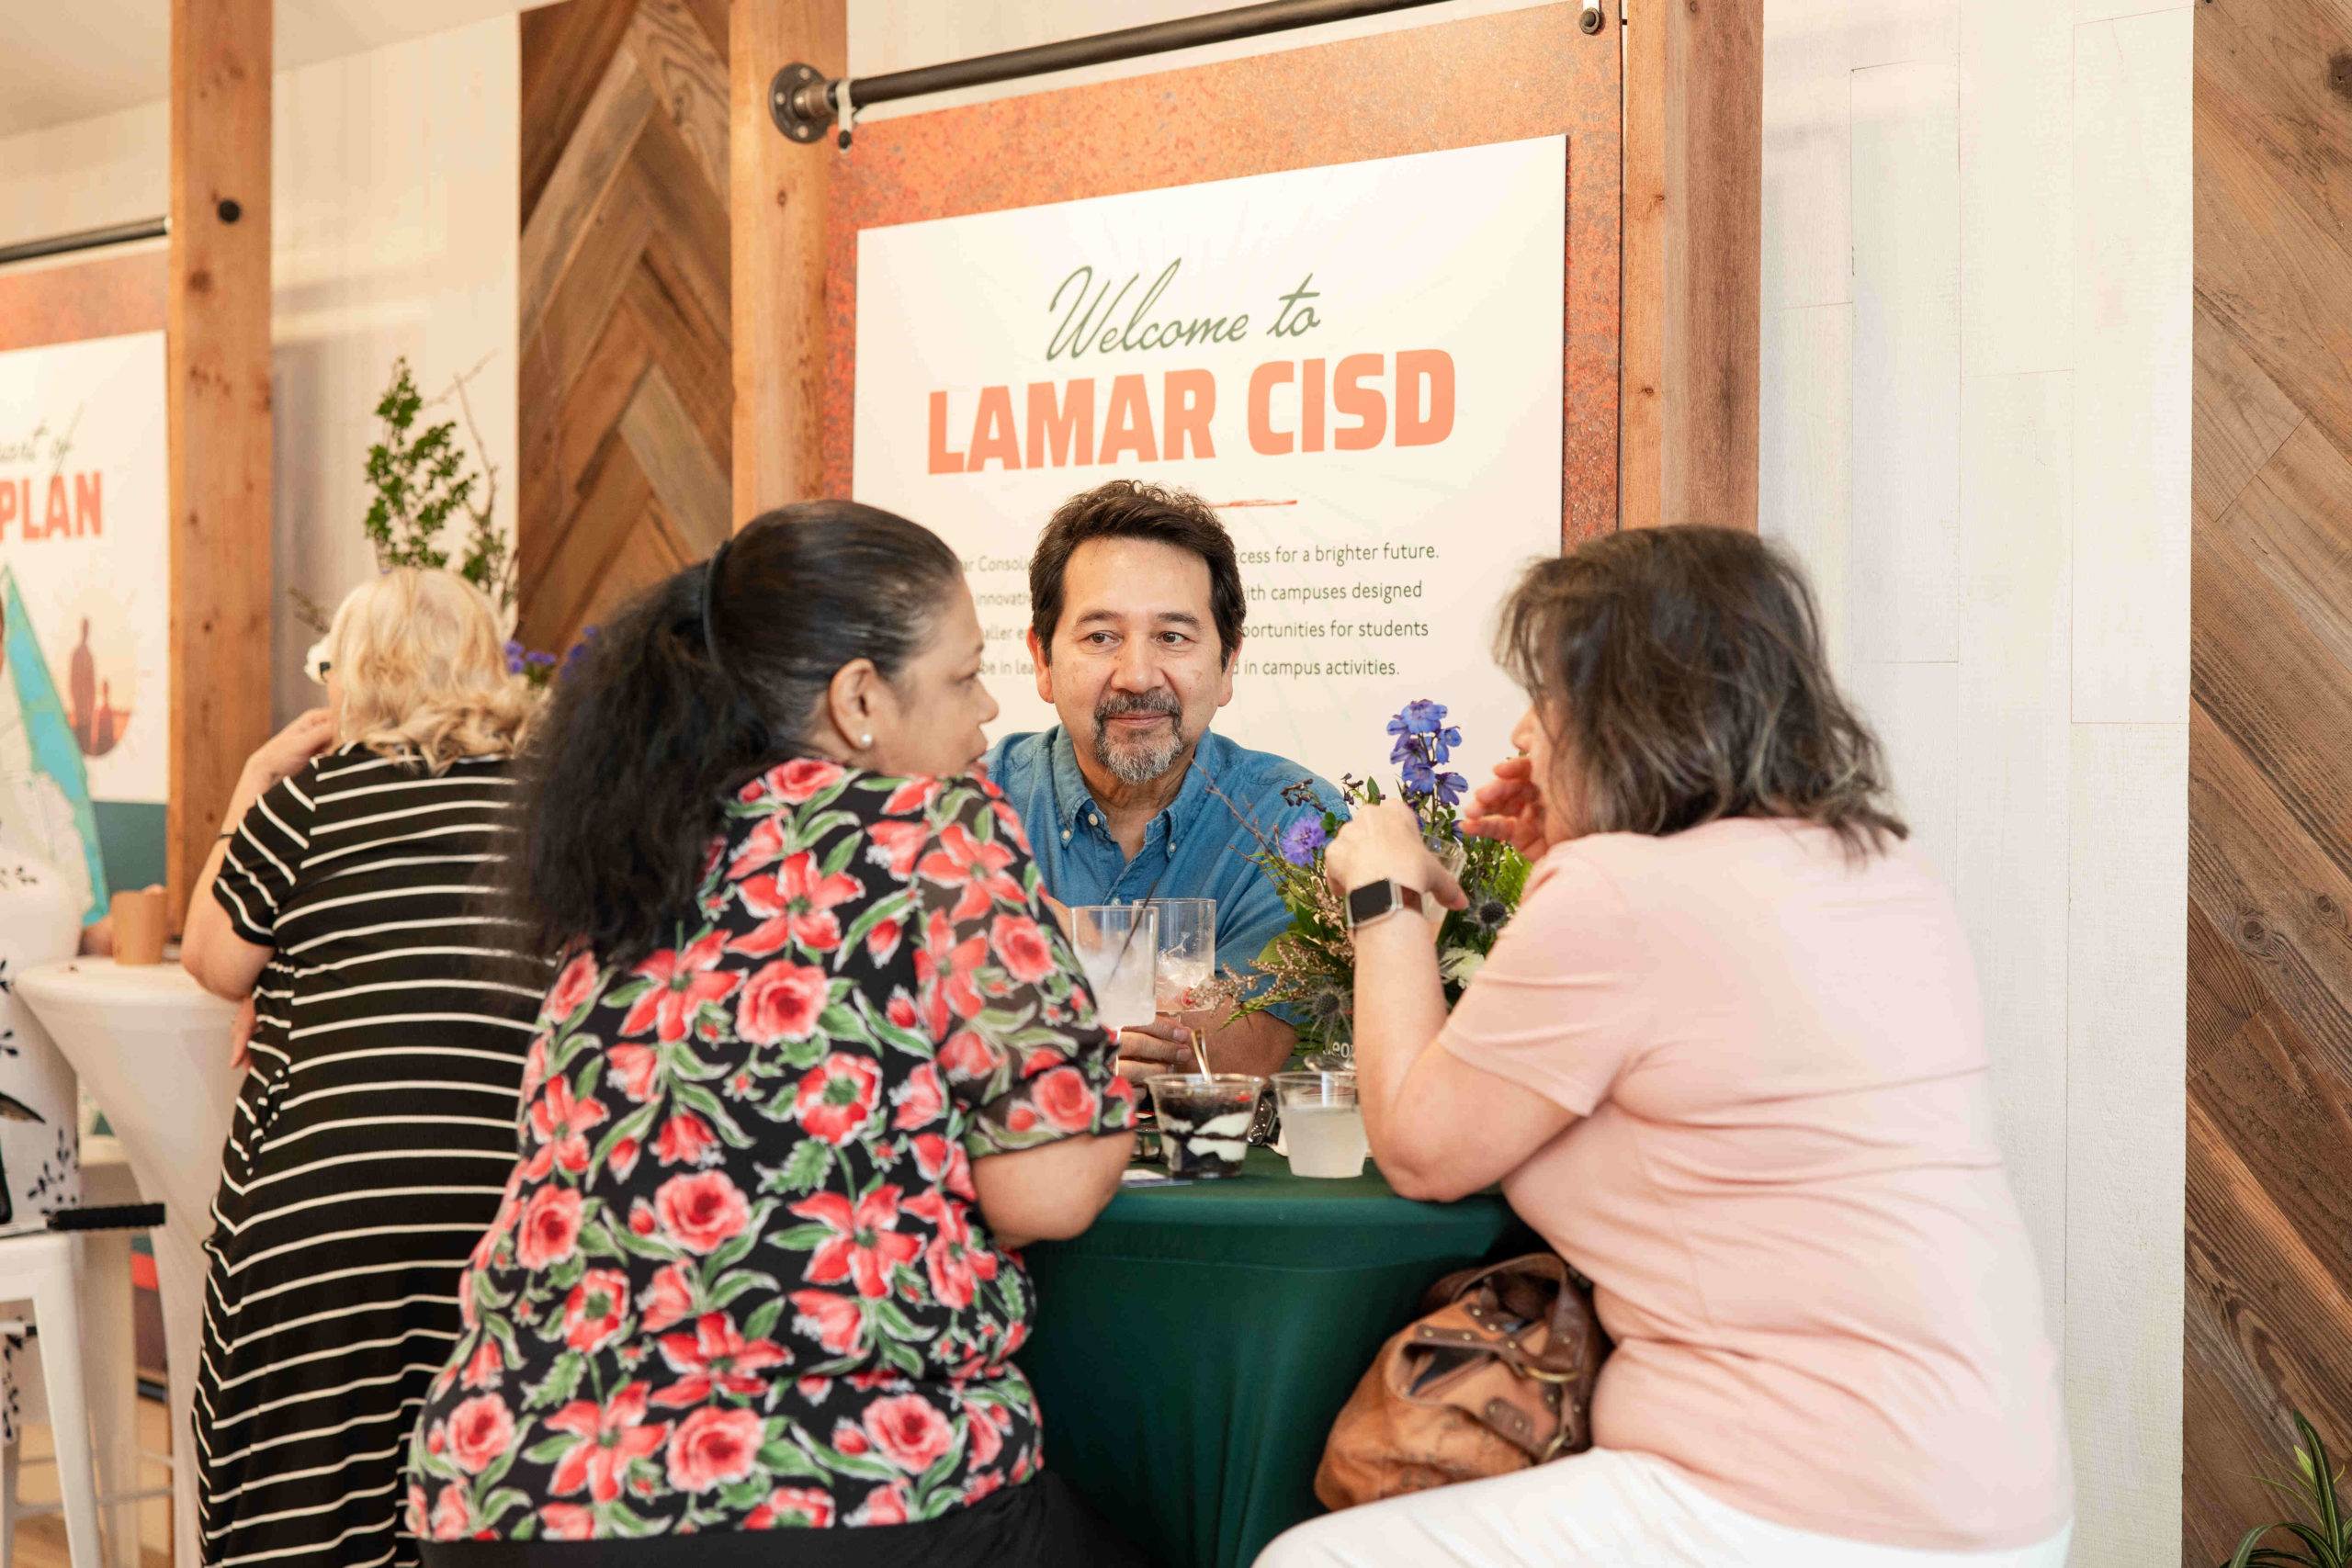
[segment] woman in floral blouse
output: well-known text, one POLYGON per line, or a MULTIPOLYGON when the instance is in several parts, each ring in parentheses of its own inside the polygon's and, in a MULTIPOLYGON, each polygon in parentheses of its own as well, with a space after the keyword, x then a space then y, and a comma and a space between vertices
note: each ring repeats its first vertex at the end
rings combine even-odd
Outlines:
POLYGON ((995 706, 978 679, 986 645, 956 556, 927 530, 871 508, 828 502, 773 513, 635 605, 561 687, 532 756, 520 911, 544 950, 571 954, 548 995, 524 1078, 517 1168, 459 1286, 463 1330, 423 1413, 410 1451, 409 1521, 435 1568, 548 1563, 1121 1563, 1131 1551, 1039 1469, 1039 1411, 1012 1357, 1027 1336, 1034 1300, 1015 1247, 1082 1231, 1114 1190, 1131 1145, 1132 1094, 1044 898, 1017 818, 970 769, 995 706))

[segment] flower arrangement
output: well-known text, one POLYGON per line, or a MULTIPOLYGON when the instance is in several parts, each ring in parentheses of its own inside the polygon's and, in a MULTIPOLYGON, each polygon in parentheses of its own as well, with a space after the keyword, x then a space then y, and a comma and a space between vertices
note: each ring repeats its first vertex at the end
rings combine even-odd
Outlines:
POLYGON ((588 653, 590 641, 598 635, 599 628, 593 625, 582 628, 580 637, 560 660, 553 653, 527 649, 518 640, 510 638, 503 646, 508 674, 522 677, 534 690, 544 690, 559 678, 568 676, 588 653))
MULTIPOLYGON (((1343 802, 1326 802, 1306 780, 1283 792, 1287 804, 1316 809, 1296 818, 1250 857, 1270 875, 1293 919, 1291 928, 1270 942, 1256 963, 1268 980, 1238 1005, 1241 1015, 1285 1003, 1302 1013, 1301 1037, 1332 1056, 1350 1054, 1353 1032, 1353 950, 1348 937, 1344 899, 1330 889, 1325 876, 1325 848, 1342 827, 1348 807, 1377 805, 1385 798, 1377 783, 1342 775, 1343 802)), ((1459 807, 1468 781, 1445 767, 1462 739, 1442 704, 1424 699, 1408 704, 1386 726, 1393 741, 1390 762, 1398 766, 1397 794, 1415 813, 1431 852, 1460 879, 1469 902, 1464 909, 1447 912, 1436 937, 1440 969, 1449 1008, 1457 1000, 1519 905, 1530 867, 1516 849, 1498 840, 1464 835, 1459 807)))

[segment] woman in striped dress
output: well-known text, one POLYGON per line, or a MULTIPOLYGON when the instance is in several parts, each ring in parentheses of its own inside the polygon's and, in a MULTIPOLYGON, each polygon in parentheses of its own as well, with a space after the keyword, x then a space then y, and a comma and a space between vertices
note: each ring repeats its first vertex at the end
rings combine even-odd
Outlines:
POLYGON ((509 673, 488 600, 449 572, 400 570, 354 591, 317 653, 330 699, 254 754, 189 910, 183 964, 209 991, 256 1000, 248 1062, 215 1203, 195 1427, 204 1562, 297 1568, 416 1562, 416 1546, 400 1526, 399 1461, 415 1413, 458 1330, 458 1280, 471 1246, 498 1211, 525 1057, 546 972, 509 950, 514 927, 485 915, 474 886, 506 852, 512 760, 532 698, 509 673))

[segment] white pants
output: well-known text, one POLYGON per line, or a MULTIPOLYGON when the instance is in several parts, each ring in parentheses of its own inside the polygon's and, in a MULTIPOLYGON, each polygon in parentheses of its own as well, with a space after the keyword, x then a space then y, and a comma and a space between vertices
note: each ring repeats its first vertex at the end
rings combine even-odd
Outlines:
POLYGON ((1643 1454, 1598 1450, 1509 1475, 1425 1491, 1328 1515, 1285 1531, 1256 1559, 1256 1568, 1374 1568, 1377 1565, 1477 1568, 2064 1568, 2072 1527, 2036 1545, 2018 1550, 1967 1553, 1909 1550, 1813 1534, 1749 1517, 1702 1493, 1667 1464, 1643 1454))

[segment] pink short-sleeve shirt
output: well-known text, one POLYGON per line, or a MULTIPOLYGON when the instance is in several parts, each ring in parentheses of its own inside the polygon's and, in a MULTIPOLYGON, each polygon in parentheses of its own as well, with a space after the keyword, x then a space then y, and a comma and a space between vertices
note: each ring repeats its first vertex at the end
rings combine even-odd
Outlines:
POLYGON ((1598 1311, 1618 1347, 1601 1374, 1592 1419, 1600 1446, 1659 1455, 1732 1507, 1803 1530, 1923 1550, 1969 1552, 2028 1546, 2054 1535, 2072 1517, 2071 1467, 2037 1270, 1996 1142, 1978 992, 1954 903, 1923 855, 1905 845, 1855 862, 1826 829, 1783 821, 1735 818, 1668 837, 1603 834, 1556 846, 1536 870, 1521 909, 1453 1014, 1439 1043, 1464 1061, 1542 1093, 1580 1118, 1506 1179, 1514 1208, 1595 1282, 1598 1311))

